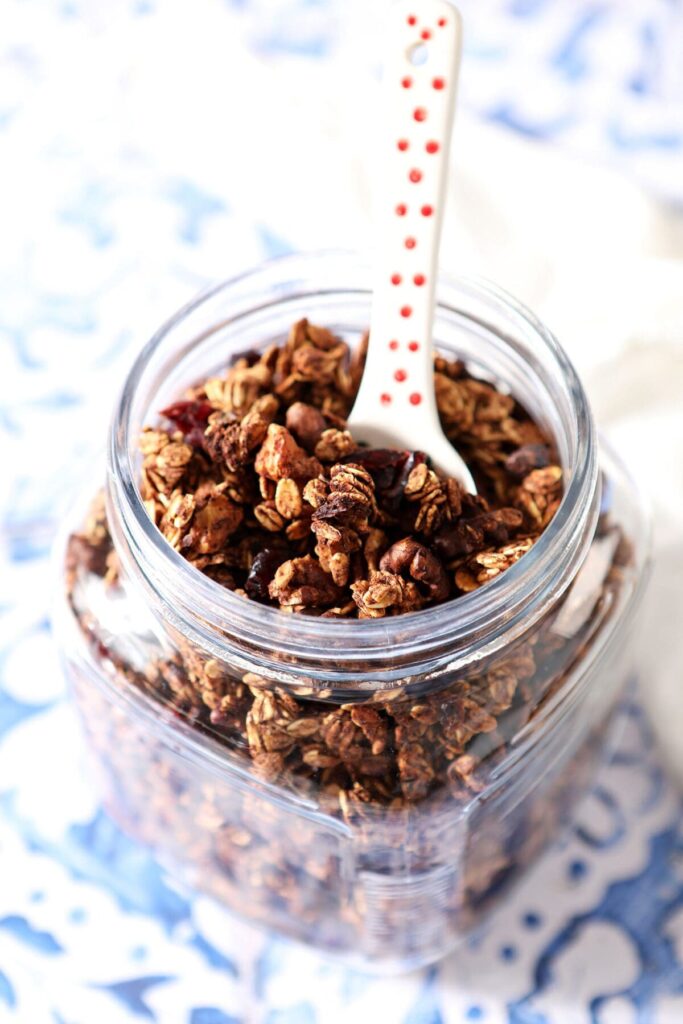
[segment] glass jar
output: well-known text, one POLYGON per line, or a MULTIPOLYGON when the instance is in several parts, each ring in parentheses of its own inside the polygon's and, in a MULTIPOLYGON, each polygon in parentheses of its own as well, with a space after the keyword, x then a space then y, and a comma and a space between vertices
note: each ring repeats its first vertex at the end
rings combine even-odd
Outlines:
MULTIPOLYGON (((148 517, 138 489, 140 430, 189 385, 219 371, 234 355, 284 339, 291 324, 304 316, 357 344, 369 320, 369 271, 352 255, 320 254, 281 259, 215 288, 180 311, 146 345, 130 373, 113 418, 106 474, 106 511, 90 512, 89 536, 100 538, 94 551, 72 536, 66 555, 66 596, 57 613, 57 632, 66 669, 111 814, 176 874, 253 920, 330 951, 387 967, 408 968, 439 958, 472 930, 558 833, 590 781, 607 739, 610 711, 632 672, 633 621, 646 573, 648 521, 633 484, 605 445, 598 445, 585 394, 570 362, 547 329, 511 297, 480 281, 441 282, 435 329, 438 350, 463 359, 472 373, 511 393, 555 440, 566 483, 561 506, 535 546, 512 567, 474 592, 427 610, 389 618, 348 621, 288 614, 246 600, 203 575, 172 549, 148 517), (216 722, 210 711, 227 695, 235 720, 216 722), (253 750, 279 753, 277 772, 266 772, 253 750)), ((86 513, 82 507, 69 527, 76 530, 86 513)))

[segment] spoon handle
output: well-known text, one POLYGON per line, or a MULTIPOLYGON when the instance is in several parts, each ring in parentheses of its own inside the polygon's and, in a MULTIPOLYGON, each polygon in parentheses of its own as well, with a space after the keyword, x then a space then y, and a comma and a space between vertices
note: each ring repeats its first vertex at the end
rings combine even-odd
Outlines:
POLYGON ((389 16, 380 128, 379 173, 375 186, 376 267, 367 364, 350 421, 356 434, 371 443, 412 438, 412 448, 427 443, 439 429, 434 392, 432 334, 440 236, 445 201, 450 142, 461 50, 461 23, 458 11, 445 0, 398 0, 389 16))

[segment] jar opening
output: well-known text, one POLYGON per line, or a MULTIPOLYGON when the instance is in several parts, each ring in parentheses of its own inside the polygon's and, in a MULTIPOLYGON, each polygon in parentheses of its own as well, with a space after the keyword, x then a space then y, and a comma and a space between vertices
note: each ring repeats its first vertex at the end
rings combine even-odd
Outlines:
POLYGON ((127 379, 113 421, 109 448, 108 497, 111 531, 128 572, 135 576, 172 626, 215 655, 252 662, 256 654, 266 670, 286 680, 288 671, 308 674, 313 684, 347 686, 358 692, 406 685, 406 668, 425 679, 448 663, 450 669, 509 643, 561 595, 585 557, 597 515, 597 460, 593 423, 585 395, 574 368, 552 334, 521 304, 493 285, 472 278, 440 282, 434 332, 436 347, 465 359, 475 372, 505 385, 554 436, 565 474, 565 492, 559 510, 531 550, 508 570, 476 591, 435 607, 390 618, 346 621, 288 614, 237 596, 202 574, 169 545, 147 515, 138 487, 139 459, 137 449, 139 430, 185 387, 247 347, 256 348, 276 338, 302 314, 351 338, 358 337, 369 321, 370 271, 352 254, 316 253, 280 258, 214 288, 187 305, 157 332, 140 354, 127 379))

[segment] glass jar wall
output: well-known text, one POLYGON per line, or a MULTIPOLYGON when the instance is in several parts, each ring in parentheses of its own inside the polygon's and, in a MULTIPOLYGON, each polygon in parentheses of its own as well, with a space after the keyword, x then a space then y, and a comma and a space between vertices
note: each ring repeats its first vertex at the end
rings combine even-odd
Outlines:
POLYGON ((64 661, 111 813, 129 832, 149 845, 169 868, 241 913, 325 949, 396 967, 415 966, 443 955, 475 926, 561 829, 589 782, 607 737, 609 712, 631 673, 632 622, 646 568, 648 523, 627 473, 597 440, 583 391, 568 360, 550 334, 529 312, 492 286, 465 280, 441 286, 434 338, 441 353, 463 359, 472 373, 511 393, 554 439, 564 476, 564 500, 543 535, 516 564, 478 590, 433 608, 391 618, 346 621, 283 613, 236 595, 201 573, 172 548, 150 520, 139 492, 138 433, 189 385, 223 369, 236 354, 282 339, 293 322, 304 316, 357 344, 369 320, 368 273, 353 257, 327 254, 279 260, 216 289, 183 310, 153 338, 134 365, 114 416, 103 499, 75 514, 66 555, 66 595, 57 619, 64 661))

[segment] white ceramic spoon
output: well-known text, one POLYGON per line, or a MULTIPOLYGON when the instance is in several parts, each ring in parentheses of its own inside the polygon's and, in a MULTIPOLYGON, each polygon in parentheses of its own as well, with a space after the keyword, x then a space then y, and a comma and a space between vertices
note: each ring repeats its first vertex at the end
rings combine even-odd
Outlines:
POLYGON ((392 9, 388 29, 383 87, 384 97, 379 153, 382 157, 375 188, 376 268, 367 360, 359 392, 348 422, 354 436, 374 446, 425 450, 439 469, 460 480, 471 493, 476 490, 469 469, 442 432, 434 395, 432 334, 439 247, 446 192, 447 170, 461 49, 461 16, 447 0, 399 0, 392 9))

